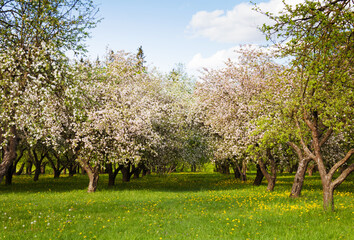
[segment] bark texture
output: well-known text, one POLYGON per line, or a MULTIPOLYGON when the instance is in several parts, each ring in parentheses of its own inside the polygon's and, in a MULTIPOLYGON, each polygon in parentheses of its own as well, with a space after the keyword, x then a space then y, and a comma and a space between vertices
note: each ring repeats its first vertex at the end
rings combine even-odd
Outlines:
POLYGON ((109 179, 108 186, 113 186, 115 185, 115 181, 116 177, 120 170, 122 170, 123 166, 124 165, 119 165, 119 167, 113 171, 112 163, 108 163, 110 164, 107 164, 106 168, 108 173, 109 179))
MULTIPOLYGON (((6 174, 6 185, 11 185, 12 183, 12 181, 13 175, 17 175, 16 174, 17 165, 23 156, 26 149, 27 148, 23 148, 20 150, 20 154, 17 154, 17 156, 15 160, 8 169, 7 173, 6 174)), ((20 170, 22 169, 23 170, 24 163, 23 163, 20 170)))
POLYGON ((131 165, 129 162, 127 165, 123 165, 121 170, 122 174, 122 181, 125 182, 129 182, 131 177, 131 174, 130 169, 131 165))
POLYGON ((305 178, 307 166, 309 162, 312 159, 305 158, 307 159, 302 159, 299 161, 299 165, 295 175, 294 180, 291 191, 290 196, 290 197, 295 198, 300 197, 303 185, 305 178))
POLYGON ((61 166, 60 162, 60 158, 56 153, 52 152, 51 154, 49 153, 47 154, 47 158, 53 170, 54 174, 54 178, 59 178, 61 173, 65 167, 66 166, 61 166), (56 160, 55 162, 53 158, 53 156, 56 160))
POLYGON ((256 177, 253 183, 253 185, 258 186, 260 186, 264 177, 264 176, 260 168, 259 164, 257 164, 256 167, 257 168, 256 177))
POLYGON ((98 171, 93 171, 95 172, 87 172, 88 174, 89 180, 88 193, 91 193, 96 191, 97 189, 99 177, 99 175, 98 171))
POLYGON ((83 169, 84 169, 87 174, 89 178, 88 193, 92 193, 96 191, 97 189, 99 177, 99 166, 96 165, 95 167, 91 166, 88 159, 81 159, 78 159, 83 169))
POLYGON ((39 177, 39 176, 41 173, 41 166, 43 162, 43 161, 46 157, 48 152, 49 151, 44 148, 43 148, 39 150, 41 151, 40 152, 38 156, 36 149, 29 150, 29 155, 33 162, 35 166, 35 170, 34 181, 38 181, 39 177))
POLYGON ((242 164, 236 163, 233 164, 233 168, 235 177, 237 179, 241 179, 239 180, 245 181, 247 180, 246 175, 247 167, 245 162, 243 160, 242 164))
MULTIPOLYGON (((16 151, 17 149, 18 142, 16 136, 16 127, 14 126, 13 125, 10 129, 10 131, 12 135, 13 136, 9 138, 8 143, 7 145, 3 147, 3 152, 4 150, 2 161, 0 165, 0 183, 1 183, 8 170, 15 160, 17 155, 16 151)), ((0 142, 1 144, 4 140, 2 136, 2 134, 0 131, 0 142)))
POLYGON ((290 197, 295 198, 300 197, 303 184, 305 179, 306 171, 308 164, 311 160, 311 158, 309 157, 305 157, 299 146, 292 142, 288 142, 288 143, 296 153, 298 157, 298 166, 294 179, 290 195, 290 197))
POLYGON ((270 149, 267 149, 267 156, 270 163, 270 173, 268 173, 266 166, 261 158, 260 160, 259 158, 258 163, 260 168, 262 172, 268 183, 267 187, 267 191, 273 191, 275 186, 276 178, 276 164, 274 159, 271 153, 270 149))

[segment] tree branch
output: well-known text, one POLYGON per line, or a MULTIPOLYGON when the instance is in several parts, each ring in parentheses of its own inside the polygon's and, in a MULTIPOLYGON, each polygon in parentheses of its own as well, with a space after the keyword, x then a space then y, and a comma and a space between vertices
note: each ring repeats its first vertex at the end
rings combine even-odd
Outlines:
POLYGON ((343 171, 340 176, 331 183, 331 187, 334 189, 342 183, 346 178, 354 169, 354 163, 352 164, 343 171))
POLYGON ((266 167, 264 163, 260 157, 259 158, 258 163, 263 174, 266 179, 269 180, 271 177, 269 173, 267 172, 266 167))
POLYGON ((296 125, 299 130, 300 134, 300 141, 303 149, 308 156, 314 160, 315 160, 315 156, 316 157, 310 150, 306 145, 304 141, 301 133, 301 129, 299 123, 297 119, 295 119, 295 121, 296 125))
POLYGON ((317 132, 316 126, 316 122, 312 123, 308 118, 307 112, 306 114, 304 111, 304 120, 307 126, 309 127, 312 132, 317 132))
POLYGON ((302 159, 303 157, 303 155, 301 149, 294 143, 289 141, 289 142, 286 143, 297 153, 299 159, 302 159))
POLYGON ((328 130, 327 131, 323 137, 320 141, 319 146, 322 147, 322 146, 329 138, 333 132, 333 129, 331 128, 328 130))
POLYGON ((354 152, 354 149, 350 149, 344 158, 335 164, 330 170, 328 174, 332 179, 333 175, 337 169, 345 163, 351 156, 354 152))

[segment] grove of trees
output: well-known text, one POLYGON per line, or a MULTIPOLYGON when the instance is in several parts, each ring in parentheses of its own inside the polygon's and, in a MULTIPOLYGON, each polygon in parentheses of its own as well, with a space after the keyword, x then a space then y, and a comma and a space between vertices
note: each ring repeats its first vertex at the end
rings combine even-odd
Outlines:
POLYGON ((80 56, 85 50, 84 40, 89 36, 89 30, 97 24, 96 7, 91 0, 32 0, 9 0, 0 2, 0 183, 6 175, 6 183, 11 184, 12 175, 24 172, 30 174, 34 165, 34 181, 46 168, 46 164, 51 167, 56 179, 65 170, 72 176, 80 171, 89 177, 88 193, 96 191, 100 173, 108 173, 110 185, 114 185, 118 171, 122 173, 124 181, 154 172, 169 173, 188 166, 194 171, 205 162, 213 162, 217 171, 228 173, 232 167, 236 178, 246 181, 248 168, 258 170, 254 184, 259 185, 264 177, 267 182, 267 191, 274 191, 277 173, 284 171, 296 172, 290 197, 299 197, 309 165, 318 168, 323 188, 324 210, 334 209, 333 192, 354 169, 353 152, 354 83, 353 79, 354 53, 354 21, 353 0, 341 0, 306 1, 295 6, 285 5, 283 12, 276 15, 265 13, 274 23, 261 29, 274 44, 270 47, 243 46, 239 51, 240 58, 229 60, 222 69, 205 69, 198 80, 188 75, 182 65, 178 65, 165 75, 145 66, 143 47, 138 48, 137 54, 111 50, 107 52, 105 58, 94 61, 88 59, 72 60, 65 55, 69 50, 80 56), (288 59, 286 64, 278 59, 288 59))

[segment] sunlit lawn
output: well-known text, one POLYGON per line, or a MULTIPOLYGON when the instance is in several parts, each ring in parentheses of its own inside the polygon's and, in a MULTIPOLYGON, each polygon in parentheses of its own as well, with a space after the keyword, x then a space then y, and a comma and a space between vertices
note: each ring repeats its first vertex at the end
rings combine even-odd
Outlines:
POLYGON ((244 183, 234 180, 232 175, 221 175, 217 173, 179 173, 166 176, 152 175, 123 184, 118 175, 117 184, 114 188, 107 187, 108 176, 101 176, 98 192, 91 194, 86 193, 87 177, 79 175, 71 178, 65 176, 54 180, 51 175, 43 176, 35 184, 30 176, 15 176, 13 186, 0 185, 0 239, 146 239, 322 239, 354 239, 353 226, 354 221, 353 176, 341 185, 335 194, 336 212, 323 213, 321 190, 319 176, 307 177, 302 197, 298 199, 287 198, 291 187, 292 176, 287 174, 282 175, 278 179, 275 191, 271 193, 266 192, 266 184, 256 188, 251 184, 255 174, 249 175, 250 181, 244 183))

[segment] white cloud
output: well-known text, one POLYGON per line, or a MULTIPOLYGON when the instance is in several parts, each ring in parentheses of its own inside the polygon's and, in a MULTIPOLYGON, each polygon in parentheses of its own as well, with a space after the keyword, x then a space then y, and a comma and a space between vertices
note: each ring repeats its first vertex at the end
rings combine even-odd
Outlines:
MULTIPOLYGON (((254 44, 250 47, 257 47, 257 44, 264 42, 265 38, 257 27, 262 25, 264 23, 270 23, 267 17, 253 10, 252 11, 253 5, 248 3, 242 3, 237 5, 230 11, 216 10, 211 12, 201 11, 194 14, 187 28, 188 31, 197 37, 204 37, 214 41, 238 44, 254 44)), ((225 63, 228 59, 237 60, 238 55, 235 51, 241 47, 239 45, 231 48, 217 51, 216 53, 210 56, 204 56, 200 53, 195 54, 187 65, 188 71, 197 75, 198 71, 204 68, 218 68, 223 67, 225 63)), ((284 7, 282 0, 270 0, 270 1, 257 4, 260 9, 265 12, 279 13, 284 7)), ((304 1, 305 0, 287 0, 287 3, 291 3, 293 6, 304 1)))
POLYGON ((240 47, 232 47, 232 48, 224 50, 217 51, 216 53, 211 56, 207 57, 202 56, 201 52, 195 55, 194 55, 190 62, 187 64, 187 68, 193 71, 200 70, 198 69, 205 68, 218 68, 224 66, 224 63, 229 59, 236 59, 238 55, 235 51, 240 47))
MULTIPOLYGON (((217 10, 210 12, 204 11, 200 11, 194 14, 187 28, 187 31, 196 37, 204 37, 213 41, 231 43, 239 44, 244 43, 259 43, 264 42, 265 38, 258 28, 264 23, 270 23, 270 19, 263 15, 251 9, 255 6, 249 3, 242 3, 237 5, 231 10, 226 11, 221 10, 217 10)), ((262 11, 267 11, 277 13, 283 9, 283 5, 282 0, 270 0, 270 1, 257 4, 262 11)), ((291 4, 296 4, 304 0, 292 0, 291 4)))
POLYGON ((229 59, 232 61, 237 61, 240 53, 236 52, 241 49, 246 47, 251 49, 258 48, 259 48, 259 46, 254 44, 254 45, 241 46, 237 46, 227 49, 218 51, 214 54, 211 56, 207 57, 203 57, 201 53, 194 55, 190 62, 187 65, 187 67, 188 71, 193 72, 195 73, 204 68, 211 68, 213 69, 218 68, 225 67, 225 62, 229 59))

